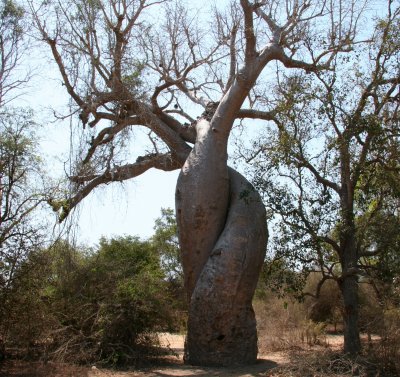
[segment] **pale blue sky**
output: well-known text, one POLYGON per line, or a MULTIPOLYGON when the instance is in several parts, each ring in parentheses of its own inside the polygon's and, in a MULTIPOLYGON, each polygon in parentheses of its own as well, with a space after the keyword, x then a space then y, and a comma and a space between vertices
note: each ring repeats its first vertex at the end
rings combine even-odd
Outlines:
MULTIPOLYGON (((91 246, 97 243, 102 236, 109 237, 120 235, 135 235, 146 238, 152 235, 155 219, 161 216, 161 208, 174 207, 174 195, 176 181, 179 171, 165 172, 152 169, 144 174, 127 182, 110 184, 99 188, 90 194, 83 201, 77 208, 72 217, 76 226, 75 233, 77 242, 91 246)), ((12 103, 16 106, 31 107, 34 111, 38 126, 37 134, 40 141, 41 155, 46 164, 47 173, 54 179, 65 178, 64 169, 64 162, 68 161, 69 151, 69 121, 54 121, 53 108, 62 112, 68 98, 57 71, 51 64, 44 66, 42 60, 31 55, 30 62, 33 66, 38 62, 39 66, 28 88, 24 88, 24 94, 12 103)), ((48 214, 53 219, 53 225, 57 224, 49 206, 48 214)), ((140 148, 140 138, 136 143, 140 148)))
MULTIPOLYGON (((79 229, 78 234, 78 241, 92 245, 98 242, 101 236, 110 237, 114 235, 137 235, 141 237, 149 237, 153 232, 154 220, 160 216, 161 208, 174 207, 174 192, 178 171, 168 173, 153 170, 122 184, 111 184, 96 190, 88 196, 78 208, 77 224, 79 229)), ((22 105, 28 105, 34 108, 38 117, 45 125, 44 132, 41 132, 41 139, 43 150, 43 155, 49 163, 50 170, 62 176, 63 168, 62 161, 66 161, 68 157, 69 135, 68 122, 47 123, 51 117, 51 113, 43 107, 59 108, 65 104, 68 98, 57 71, 51 64, 43 64, 44 60, 36 59, 33 55, 29 56, 31 66, 40 65, 39 73, 34 79, 24 98, 19 100, 22 105)), ((204 5, 208 0, 190 2, 192 7, 204 5)), ((218 6, 227 1, 218 1, 218 6)), ((130 161, 135 161, 133 155, 130 161)))
MULTIPOLYGON (((117 235, 136 235, 146 238, 152 235, 155 219, 161 215, 161 208, 174 207, 174 200, 175 186, 179 171, 165 172, 152 169, 141 176, 121 184, 115 183, 97 189, 84 199, 75 212, 73 218, 77 226, 77 241, 90 245, 96 244, 102 236, 110 237, 117 235)), ((50 122, 54 119, 52 109, 56 109, 64 114, 68 112, 65 108, 68 98, 65 88, 61 84, 59 73, 54 64, 36 56, 37 51, 34 47, 30 52, 29 61, 29 67, 39 67, 25 94, 18 102, 21 106, 30 106, 35 110, 38 121, 43 124, 43 128, 39 133, 43 158, 48 162, 48 173, 54 177, 63 177, 63 162, 67 161, 69 153, 69 125, 67 121, 50 122)), ((204 5, 213 1, 190 1, 191 8, 197 8, 206 11, 204 5)), ((228 1, 224 0, 218 2, 219 7, 228 1)), ((133 155, 129 162, 135 161, 133 155)))
MULTIPOLYGON (((87 197, 83 201, 78 207, 74 217, 77 227, 77 241, 90 245, 97 243, 101 236, 109 237, 117 235, 136 235, 146 238, 152 235, 155 219, 160 216, 161 208, 174 207, 175 182, 180 171, 166 172, 151 169, 141 176, 121 184, 115 183, 98 188, 87 197)), ((63 176, 63 161, 67 161, 69 150, 69 128, 68 121, 45 124, 39 135, 40 137, 43 158, 47 161, 50 173, 54 178, 63 176)), ((43 108, 44 104, 56 108, 64 105, 67 98, 58 78, 41 80, 39 75, 34 81, 35 90, 24 97, 21 103, 31 106, 38 112, 37 118, 45 123, 47 119, 51 119, 51 110, 43 108)), ((47 71, 46 76, 51 72, 47 71)), ((58 74, 54 72, 52 76, 58 74)))

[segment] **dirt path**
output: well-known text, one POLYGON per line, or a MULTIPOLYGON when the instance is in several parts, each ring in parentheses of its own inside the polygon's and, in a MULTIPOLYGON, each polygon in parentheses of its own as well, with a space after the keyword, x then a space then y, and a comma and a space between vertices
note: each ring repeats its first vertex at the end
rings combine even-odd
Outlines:
POLYGON ((50 362, 46 364, 39 362, 9 361, 0 366, 0 377, 162 377, 185 376, 200 376, 205 377, 209 376, 226 377, 251 377, 264 376, 266 371, 288 362, 288 355, 282 352, 274 352, 265 357, 260 357, 258 362, 251 366, 219 368, 207 367, 194 367, 183 364, 184 335, 160 334, 161 345, 173 351, 177 356, 168 356, 162 366, 155 366, 133 371, 118 371, 107 369, 99 368, 95 366, 89 367, 82 367, 66 364, 50 362))
POLYGON ((196 367, 184 365, 182 359, 183 353, 184 339, 184 335, 166 334, 160 334, 160 339, 161 345, 174 351, 178 356, 170 358, 170 365, 132 372, 117 372, 93 367, 88 373, 88 377, 155 377, 190 376, 214 376, 223 377, 227 376, 236 377, 247 377, 264 376, 266 371, 277 366, 288 362, 287 356, 283 353, 279 352, 275 352, 265 357, 261 356, 256 364, 250 366, 238 367, 215 368, 211 367, 196 367))
MULTIPOLYGON (((218 368, 208 367, 194 367, 183 364, 184 335, 166 334, 160 334, 160 341, 162 346, 171 350, 177 356, 168 356, 163 364, 159 365, 132 371, 118 371, 95 367, 82 367, 73 365, 58 363, 52 363, 44 364, 40 362, 9 361, 2 365, 0 363, 0 377, 171 377, 175 376, 228 377, 258 377, 265 376, 267 371, 277 367, 282 366, 290 362, 290 352, 271 352, 267 355, 260 355, 257 363, 251 366, 218 368)), ((330 335, 326 337, 326 342, 330 349, 339 350, 343 345, 343 337, 339 335, 330 335)))

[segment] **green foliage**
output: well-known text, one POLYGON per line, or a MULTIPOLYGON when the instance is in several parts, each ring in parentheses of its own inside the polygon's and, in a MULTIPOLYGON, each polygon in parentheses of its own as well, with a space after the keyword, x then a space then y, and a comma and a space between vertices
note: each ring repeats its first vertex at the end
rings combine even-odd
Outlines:
POLYGON ((374 216, 364 216, 357 219, 359 224, 358 230, 362 236, 362 242, 363 250, 369 250, 373 256, 364 258, 361 263, 374 268, 370 273, 384 283, 392 283, 400 271, 400 257, 399 253, 400 247, 400 237, 398 232, 400 225, 400 218, 394 214, 382 211, 374 211, 374 216))
POLYGON ((174 212, 171 208, 163 209, 161 211, 161 217, 156 220, 154 229, 155 233, 151 240, 160 257, 161 266, 170 281, 176 281, 183 284, 183 273, 180 260, 179 249, 179 243, 177 233, 178 231, 174 212))
POLYGON ((156 342, 156 332, 170 330, 174 324, 174 303, 169 291, 167 278, 160 265, 159 254, 151 241, 142 241, 136 237, 119 237, 111 239, 101 239, 97 250, 78 248, 61 239, 51 247, 31 254, 18 270, 15 281, 8 293, 6 306, 2 307, 4 315, 0 324, 1 333, 7 344, 22 347, 32 356, 34 351, 54 360, 84 363, 97 362, 117 365, 135 363, 141 358, 149 353, 156 342))
POLYGON ((122 77, 122 80, 132 95, 140 95, 140 91, 143 90, 143 77, 145 66, 145 64, 141 62, 133 62, 124 68, 125 73, 122 77))
POLYGON ((37 217, 38 210, 44 199, 45 186, 40 157, 37 148, 37 141, 33 131, 37 126, 32 119, 32 114, 29 110, 4 109, 4 113, 0 114, 0 290, 7 290, 12 283, 17 268, 38 245, 45 239, 42 219, 37 217))
POLYGON ((41 294, 46 290, 47 277, 51 275, 50 260, 48 255, 43 252, 36 252, 30 251, 28 255, 16 266, 13 274, 12 283, 5 286, 0 290, 0 300, 2 304, 0 307, 0 338, 4 340, 5 345, 20 348, 24 350, 24 356, 34 356, 36 347, 39 340, 43 339, 51 328, 55 326, 54 318, 49 314, 46 294, 41 294))
POLYGON ((21 6, 17 5, 15 1, 11 0, 2 0, 0 6, 0 30, 7 30, 7 35, 1 36, 4 38, 10 38, 12 34, 20 35, 22 33, 21 22, 24 16, 25 11, 21 6))
POLYGON ((388 20, 382 19, 379 20, 376 26, 376 33, 375 37, 376 39, 376 43, 378 47, 382 44, 382 51, 386 56, 390 56, 399 49, 400 45, 400 19, 396 18, 391 22, 386 21, 388 20))
POLYGON ((265 296, 266 292, 272 291, 278 298, 294 298, 301 301, 303 297, 303 291, 307 280, 308 272, 306 271, 296 271, 292 263, 287 259, 283 258, 271 259, 267 258, 264 263, 255 297, 261 298, 265 296))
MULTIPOLYGON (((165 284, 156 253, 150 243, 141 241, 137 238, 131 237, 121 237, 109 240, 102 239, 97 252, 81 257, 80 266, 76 260, 71 279, 54 286, 55 302, 62 308, 68 308, 64 314, 66 321, 62 321, 61 325, 71 327, 67 332, 82 334, 83 338, 79 337, 77 341, 87 345, 88 350, 83 356, 90 358, 95 358, 115 364, 130 362, 137 358, 143 345, 149 345, 147 335, 166 329, 169 324, 169 299, 165 292, 165 284)), ((75 350, 71 349, 72 357, 75 350)), ((68 259, 62 262, 67 263, 68 259)))
POLYGON ((37 165, 38 157, 36 148, 37 144, 33 130, 36 125, 32 119, 32 112, 28 110, 23 110, 3 109, 0 118, 1 129, 0 138, 0 158, 1 164, 0 166, 2 175, 9 179, 9 174, 13 172, 13 168, 17 170, 17 175, 23 174, 23 170, 30 161, 33 166, 37 165))
POLYGON ((173 313, 173 331, 181 332, 186 330, 187 312, 187 299, 184 284, 183 272, 181 263, 178 236, 178 231, 174 212, 171 208, 163 209, 161 211, 161 217, 156 220, 154 230, 156 231, 150 241, 158 254, 161 268, 168 282, 167 288, 169 293, 173 299, 171 309, 173 313))

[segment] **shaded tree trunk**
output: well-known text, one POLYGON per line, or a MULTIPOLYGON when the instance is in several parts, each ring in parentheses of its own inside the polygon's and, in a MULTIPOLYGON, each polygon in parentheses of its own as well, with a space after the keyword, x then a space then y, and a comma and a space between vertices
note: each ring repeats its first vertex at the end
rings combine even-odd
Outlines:
POLYGON ((234 170, 227 167, 227 157, 226 148, 228 135, 217 131, 207 119, 201 119, 197 125, 197 136, 196 143, 181 171, 176 188, 176 210, 182 258, 189 309, 188 332, 185 347, 185 362, 190 364, 207 365, 221 365, 244 364, 255 362, 257 358, 257 332, 252 300, 265 254, 267 235, 265 208, 258 194, 246 179, 234 170))
POLYGON ((354 220, 354 185, 351 180, 350 168, 349 143, 344 143, 346 148, 342 148, 341 155, 341 176, 342 180, 341 203, 341 211, 342 221, 340 235, 340 244, 341 246, 340 259, 342 271, 342 277, 339 282, 339 286, 342 294, 344 307, 343 312, 344 334, 344 352, 354 356, 361 351, 361 345, 358 324, 359 314, 357 266, 358 262, 358 257, 356 243, 356 230, 354 220))
POLYGON ((354 276, 345 277, 340 284, 340 288, 343 296, 344 308, 343 316, 344 326, 344 352, 351 355, 357 355, 361 350, 361 344, 359 334, 358 319, 359 315, 358 302, 358 286, 357 277, 353 275, 354 276))
POLYGON ((355 243, 355 231, 353 222, 349 219, 348 219, 343 242, 344 246, 341 257, 342 273, 342 278, 339 284, 343 299, 344 348, 344 352, 354 356, 361 351, 361 346, 358 323, 359 319, 359 308, 358 287, 357 266, 358 258, 355 243))

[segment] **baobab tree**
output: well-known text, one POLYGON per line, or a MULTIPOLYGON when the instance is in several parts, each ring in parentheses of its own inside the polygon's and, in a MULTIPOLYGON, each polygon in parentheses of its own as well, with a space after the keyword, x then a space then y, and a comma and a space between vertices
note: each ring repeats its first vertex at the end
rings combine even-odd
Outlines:
POLYGON ((70 178, 70 195, 66 198, 51 198, 50 202, 62 221, 75 206, 100 185, 132 179, 152 168, 168 171, 181 169, 176 188, 176 212, 185 285, 189 307, 188 332, 185 347, 185 361, 192 364, 211 365, 241 364, 254 362, 257 357, 256 325, 251 302, 266 249, 267 230, 264 206, 257 192, 243 176, 228 166, 228 140, 236 121, 248 119, 270 120, 277 110, 263 111, 259 94, 268 92, 268 66, 274 62, 287 68, 304 70, 310 73, 327 69, 336 55, 348 51, 355 41, 361 5, 353 1, 330 1, 296 0, 251 2, 247 0, 233 1, 223 10, 213 8, 206 17, 192 15, 184 6, 164 0, 103 0, 69 0, 30 4, 40 37, 48 46, 72 102, 72 110, 81 123, 80 146, 70 178), (128 137, 140 128, 148 130, 148 150, 134 161, 126 161, 128 137))

